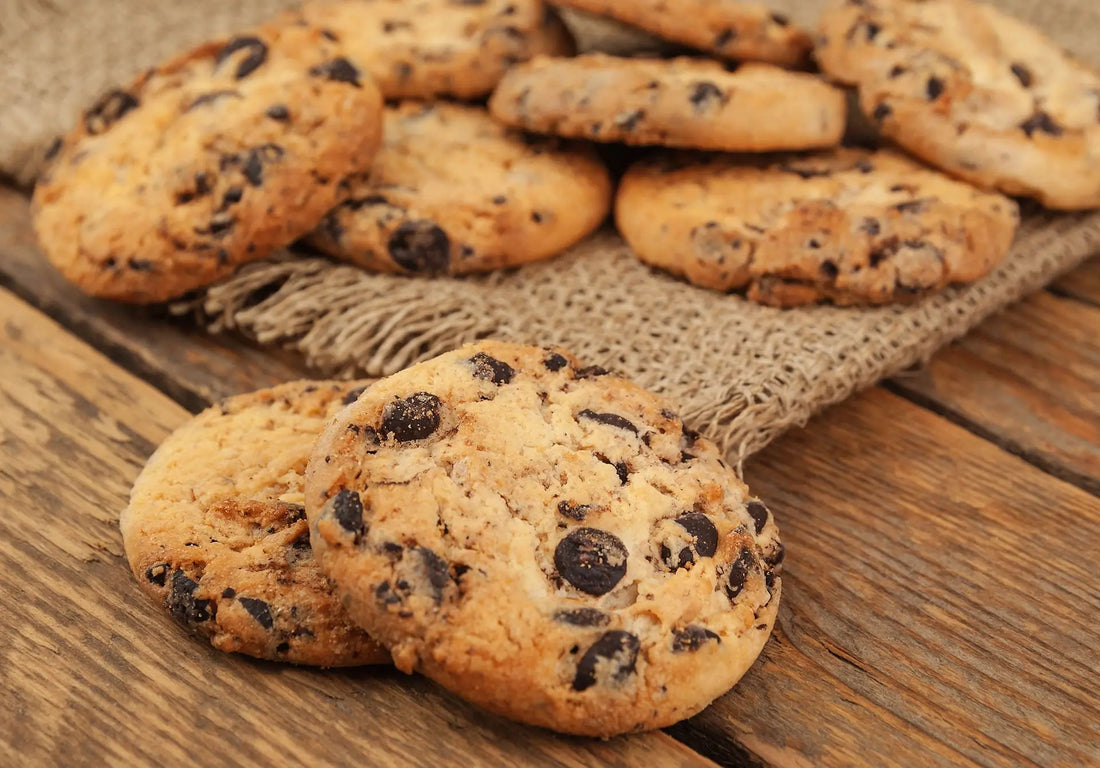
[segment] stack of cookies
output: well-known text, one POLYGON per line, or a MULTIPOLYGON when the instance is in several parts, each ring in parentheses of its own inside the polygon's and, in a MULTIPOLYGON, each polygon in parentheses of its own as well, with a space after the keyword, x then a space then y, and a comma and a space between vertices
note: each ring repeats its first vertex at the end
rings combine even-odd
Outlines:
POLYGON ((139 585, 179 623, 222 649, 274 660, 325 666, 392 662, 405 672, 419 671, 472 702, 505 716, 569 733, 602 736, 661 727, 693 715, 736 683, 760 653, 777 617, 784 552, 773 516, 722 460, 715 445, 686 426, 669 403, 604 369, 583 365, 566 351, 486 341, 462 348, 373 383, 297 382, 229 399, 200 414, 164 441, 140 475, 120 520, 126 551, 139 585))
POLYGON ((571 34, 542 0, 316 0, 249 33, 200 47, 103 96, 53 149, 53 162, 34 193, 35 226, 44 252, 70 280, 91 294, 139 304, 174 299, 295 242, 371 271, 444 278, 521 264, 560 253, 599 226, 612 207, 612 180, 592 144, 661 148, 634 151, 613 204, 619 231, 641 260, 702 286, 782 307, 825 301, 848 306, 907 301, 986 274, 1006 255, 1018 224, 1018 205, 1002 193, 1030 196, 1055 209, 1100 207, 1100 78, 1032 28, 974 0, 835 0, 828 5, 815 38, 759 3, 730 0, 559 0, 556 5, 617 20, 664 39, 690 56, 634 58, 591 53, 575 57, 571 34), (836 84, 857 86, 860 107, 882 135, 948 175, 887 149, 841 147, 848 115, 845 91, 836 84), (810 71, 815 61, 832 84, 810 71))

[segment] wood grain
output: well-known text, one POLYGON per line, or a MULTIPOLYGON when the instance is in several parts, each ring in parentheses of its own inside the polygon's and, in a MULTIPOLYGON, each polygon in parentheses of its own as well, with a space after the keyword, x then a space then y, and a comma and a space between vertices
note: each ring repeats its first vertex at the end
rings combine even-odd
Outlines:
POLYGON ((0 186, 0 283, 133 372, 153 383, 194 412, 212 401, 253 388, 303 377, 306 368, 298 357, 278 350, 261 348, 229 333, 214 338, 198 328, 188 318, 170 318, 163 309, 132 307, 92 298, 73 287, 52 268, 37 248, 30 223, 28 201, 20 192, 0 186))
POLYGON ((785 436, 747 463, 747 482, 773 507, 788 551, 778 632, 765 648, 763 658, 735 690, 674 732, 712 756, 722 744, 735 741, 767 763, 784 766, 896 765, 1075 766, 1100 764, 1100 668, 1096 665, 1100 610, 1100 501, 936 415, 878 388, 824 414, 804 429, 785 436))
POLYGON ((139 592, 123 559, 116 520, 136 473, 160 439, 187 417, 187 412, 8 293, 0 289, 0 444, 4 453, 0 466, 0 612, 0 763, 7 765, 378 765, 704 766, 712 764, 662 732, 604 741, 565 737, 505 721, 472 708, 425 679, 385 669, 322 672, 254 661, 218 652, 185 634, 139 592))
POLYGON ((1061 277, 1052 284, 1051 290, 1060 295, 1075 298, 1081 301, 1100 307, 1100 254, 1086 261, 1083 265, 1061 277))
POLYGON ((1095 493, 1100 493, 1100 307, 1041 291, 985 322, 964 338, 940 351, 925 368, 893 379, 894 389, 968 427, 1042 468, 1095 493))

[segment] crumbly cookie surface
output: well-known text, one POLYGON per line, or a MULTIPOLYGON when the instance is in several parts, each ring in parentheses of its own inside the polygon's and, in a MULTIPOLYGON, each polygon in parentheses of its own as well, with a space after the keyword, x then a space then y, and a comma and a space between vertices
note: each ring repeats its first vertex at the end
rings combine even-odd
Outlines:
POLYGON ((575 46, 563 22, 540 0, 349 0, 337 2, 321 0, 305 4, 301 12, 311 22, 336 34, 356 59, 363 62, 387 99, 427 99, 442 96, 470 99, 487 96, 510 66, 538 55, 571 55, 575 46))
POLYGON ((810 74, 790 72, 767 64, 749 63, 731 72, 717 62, 692 59, 624 59, 596 53, 568 59, 541 57, 511 69, 504 77, 488 103, 492 115, 506 124, 531 131, 604 142, 749 152, 826 147, 839 143, 845 129, 846 111, 844 93, 810 74))
POLYGON ((986 4, 963 0, 868 0, 859 3, 837 0, 826 11, 821 21, 822 45, 815 51, 822 68, 831 78, 858 85, 862 109, 879 125, 883 133, 914 154, 962 179, 1010 194, 1032 196, 1050 208, 1075 209, 1100 207, 1100 75, 1065 52, 1038 30, 986 4))
POLYGON ((772 11, 762 3, 732 0, 556 0, 557 4, 594 14, 609 17, 672 41, 695 48, 725 59, 759 61, 790 67, 802 66, 807 62, 812 43, 811 37, 783 15, 772 11))
POLYGON ((777 306, 793 306, 827 300, 840 304, 879 304, 912 300, 952 283, 975 281, 1001 262, 1011 244, 1019 218, 1016 202, 999 194, 982 191, 920 165, 893 151, 840 150, 773 159, 754 165, 723 158, 667 157, 644 161, 631 168, 623 178, 615 205, 619 230, 641 260, 684 277, 697 285, 726 291, 747 286, 750 299, 777 306))
POLYGON ((126 89, 108 92, 85 113, 78 127, 55 146, 53 161, 35 189, 33 210, 35 231, 47 258, 71 281, 89 294, 138 303, 164 301, 228 275, 242 262, 259 259, 308 232, 345 194, 343 179, 368 167, 381 138, 381 96, 372 82, 333 40, 292 14, 227 41, 209 43, 142 75, 126 89))
POLYGON ((419 274, 460 274, 525 263, 557 254, 595 229, 605 219, 611 204, 611 184, 608 172, 590 149, 562 144, 555 140, 524 135, 493 120, 483 108, 444 103, 426 104, 408 102, 386 110, 384 143, 366 179, 351 186, 352 196, 331 211, 308 241, 314 247, 373 271, 419 274))
POLYGON ((311 447, 329 419, 362 389, 363 383, 295 382, 230 398, 200 414, 172 434, 152 456, 134 485, 129 505, 120 518, 126 553, 140 588, 179 623, 221 650, 274 660, 329 667, 390 661, 387 652, 351 622, 313 558, 303 506, 304 471, 311 447))
POLYGON ((661 398, 601 369, 583 366, 564 351, 485 341, 467 346, 379 381, 329 425, 310 460, 305 494, 315 552, 357 621, 387 645, 401 670, 419 670, 467 699, 515 719, 577 734, 604 735, 660 727, 690 716, 731 687, 757 657, 771 629, 779 600, 783 551, 772 515, 721 460, 714 444, 690 430, 661 398))

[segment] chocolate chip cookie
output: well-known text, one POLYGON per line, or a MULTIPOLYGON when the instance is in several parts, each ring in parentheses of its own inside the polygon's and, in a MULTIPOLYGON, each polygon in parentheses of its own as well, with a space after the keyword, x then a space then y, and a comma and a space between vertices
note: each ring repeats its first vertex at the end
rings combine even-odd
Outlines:
POLYGON ((842 149, 751 164, 727 158, 667 157, 640 162, 625 174, 615 205, 618 228, 640 259, 705 287, 724 291, 748 286, 748 298, 775 306, 793 306, 826 300, 843 305, 900 302, 918 298, 952 283, 971 282, 987 274, 1007 253, 1019 220, 1017 205, 1003 195, 981 191, 918 164, 894 152, 842 149))
POLYGON ((559 144, 558 140, 526 136, 493 120, 483 108, 444 103, 426 104, 408 102, 386 110, 383 145, 366 180, 352 186, 352 196, 331 211, 307 242, 317 248, 369 270, 415 274, 460 274, 514 265, 554 255, 581 239, 604 221, 611 204, 611 185, 608 172, 590 149, 559 144))
POLYGON ((604 0, 555 0, 556 4, 594 14, 609 17, 672 41, 704 51, 724 59, 762 61, 782 66, 797 67, 807 63, 812 41, 808 34, 790 23, 788 17, 771 11, 762 3, 732 0, 604 0))
POLYGON ((581 364, 564 351, 486 341, 461 348, 379 381, 332 422, 316 446, 307 471, 306 503, 315 553, 357 621, 388 646, 399 669, 422 672, 463 697, 509 717, 566 732, 601 736, 660 727, 691 716, 735 684, 760 652, 773 625, 780 596, 783 550, 772 515, 721 459, 714 444, 686 427, 668 403, 614 374, 581 364))
POLYGON ((822 19, 823 44, 816 53, 824 72, 837 79, 858 85, 862 109, 879 125, 883 133, 917 156, 963 179, 1015 195, 1033 196, 1050 208, 1079 209, 1100 207, 1100 74, 1073 58, 1037 30, 989 5, 963 0, 870 0, 854 2, 839 0, 831 5, 822 19))
POLYGON ((230 274, 239 264, 263 257, 308 232, 347 192, 341 185, 346 176, 367 169, 380 141, 382 97, 370 79, 325 33, 292 15, 227 41, 209 43, 140 76, 130 87, 105 94, 86 112, 78 126, 54 148, 54 158, 34 193, 34 228, 45 255, 68 279, 89 294, 144 304, 169 299, 230 274))
POLYGON ((363 383, 295 382, 228 399, 200 414, 172 434, 153 455, 138 478, 120 522, 127 555, 140 587, 181 625, 208 640, 218 649, 263 658, 325 667, 388 662, 387 652, 351 623, 313 557, 303 506, 303 476, 310 449, 330 417, 361 391, 363 383))
POLYGON ((509 66, 539 54, 570 55, 574 50, 572 38, 561 20, 539 0, 359 0, 332 2, 323 1, 307 3, 301 11, 309 21, 337 36, 356 60, 361 61, 379 85, 386 99, 425 99, 441 96, 469 99, 485 97, 495 86, 509 66))
POLYGON ((750 152, 836 146, 845 129, 846 111, 844 94, 810 74, 790 72, 767 64, 745 64, 732 73, 717 62, 689 59, 624 59, 595 53, 569 59, 539 58, 511 69, 504 77, 488 103, 493 116, 511 126, 537 132, 604 142, 750 152))

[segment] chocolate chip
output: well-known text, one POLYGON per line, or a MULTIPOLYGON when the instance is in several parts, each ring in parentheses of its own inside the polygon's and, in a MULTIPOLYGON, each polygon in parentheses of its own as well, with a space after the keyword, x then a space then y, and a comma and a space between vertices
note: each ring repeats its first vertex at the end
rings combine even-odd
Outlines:
POLYGON ((411 550, 421 559, 421 567, 431 589, 433 600, 438 604, 442 602, 444 588, 450 580, 450 571, 448 563, 429 548, 423 547, 416 547, 411 550))
POLYGON ((275 650, 277 654, 284 654, 288 652, 290 648, 290 644, 284 640, 277 645, 275 650))
POLYGON ((626 573, 628 552, 621 540, 612 534, 598 529, 585 527, 574 530, 559 542, 555 550, 554 563, 560 575, 574 587, 588 594, 597 596, 605 594, 613 589, 626 573))
POLYGON ((342 57, 318 65, 310 69, 309 73, 314 76, 323 77, 329 80, 351 84, 357 88, 361 87, 359 70, 349 61, 342 57))
POLYGON ((473 373, 474 377, 491 382, 499 386, 511 382, 515 372, 511 366, 484 353, 480 352, 468 360, 474 367, 473 373))
POLYGON ((576 626, 606 626, 610 621, 610 617, 598 609, 590 608, 578 608, 576 609, 560 610, 554 613, 554 620, 560 622, 576 626))
POLYGON ((636 435, 638 431, 637 427, 631 422, 625 418, 617 414, 596 412, 590 409, 584 409, 578 413, 577 419, 588 419, 603 424, 628 431, 636 435))
POLYGON ((204 599, 195 599, 194 594, 198 587, 198 583, 186 575, 180 568, 173 573, 170 592, 167 599, 167 606, 170 613, 175 620, 185 626, 203 622, 210 620, 213 615, 211 601, 204 599))
POLYGON ((607 375, 610 373, 607 369, 596 365, 584 367, 576 370, 575 375, 578 379, 592 378, 607 375))
POLYGON ((925 210, 930 200, 928 197, 900 203, 893 207, 900 213, 919 213, 925 210))
POLYGON ((235 79, 241 79, 250 74, 263 64, 267 56, 267 46, 258 37, 247 36, 235 38, 228 43, 215 55, 215 67, 220 67, 223 62, 239 50, 246 50, 247 54, 241 61, 237 68, 235 75, 235 79))
POLYGON ((339 38, 332 30, 328 29, 321 29, 321 35, 327 40, 335 42, 339 42, 339 38))
POLYGON ((543 362, 544 366, 550 371, 555 372, 560 370, 568 365, 568 359, 561 355, 556 353, 551 353, 543 362))
POLYGON ((558 512, 565 516, 578 521, 583 521, 588 513, 595 507, 588 505, 574 505, 567 501, 563 500, 557 506, 558 512))
POLYGON ((231 587, 228 587, 222 590, 221 597, 224 599, 234 599, 237 593, 235 589, 231 587))
POLYGON ((424 219, 405 222, 393 233, 387 244, 388 251, 396 263, 405 269, 416 273, 434 274, 446 271, 449 264, 450 241, 446 233, 432 221, 424 219))
POLYGON ((399 442, 406 442, 424 439, 433 434, 440 424, 442 404, 437 396, 424 392, 417 392, 405 398, 388 403, 384 408, 379 433, 385 439, 392 438, 399 442))
POLYGON ((348 405, 356 401, 367 388, 365 384, 364 386, 357 387, 349 391, 342 400, 343 405, 348 405))
POLYGON ((713 523, 705 514, 692 512, 684 514, 674 520, 692 537, 692 542, 687 547, 681 547, 674 553, 667 543, 660 546, 660 558, 671 571, 686 567, 695 562, 696 556, 705 557, 712 557, 717 550, 718 540, 718 532, 716 527, 713 523))
POLYGON ((874 121, 881 123, 892 113, 892 108, 884 102, 881 102, 875 107, 871 115, 874 121))
POLYGON ((673 629, 672 652, 693 652, 697 651, 710 640, 721 642, 719 635, 701 626, 692 625, 681 629, 673 629))
POLYGON ((1017 62, 1011 64, 1010 69, 1013 74, 1024 88, 1030 87, 1032 83, 1032 76, 1030 70, 1022 64, 1017 62))
POLYGON ((634 673, 636 661, 640 646, 638 638, 632 634, 619 630, 613 630, 605 633, 587 649, 578 664, 572 687, 577 691, 583 691, 596 683, 597 666, 601 667, 609 676, 612 681, 622 682, 634 673))
POLYGON ((284 104, 276 104, 268 108, 265 113, 267 117, 281 122, 289 120, 289 112, 288 107, 284 104))
POLYGON ((332 515, 343 529, 358 536, 362 534, 365 528, 363 517, 364 510, 360 495, 353 490, 342 488, 331 500, 332 515))
POLYGON ((831 260, 824 260, 819 267, 822 274, 826 279, 831 281, 836 279, 839 273, 839 269, 835 262, 831 260))
POLYGON ((184 111, 189 112, 197 107, 214 103, 220 99, 229 97, 238 98, 242 98, 241 94, 237 91, 233 90, 220 90, 201 95, 194 99, 184 111))
POLYGON ((776 550, 768 556, 765 561, 770 567, 774 568, 782 564, 785 558, 785 547, 782 542, 776 541, 776 550))
POLYGON ((166 577, 170 566, 166 562, 149 567, 145 572, 145 576, 148 581, 159 586, 164 586, 166 582, 166 577))
POLYGON ((747 503, 746 507, 747 511, 754 523, 756 533, 759 535, 767 523, 769 518, 769 512, 766 506, 760 500, 752 500, 747 503))
POLYGON ((864 232, 872 236, 876 236, 880 234, 881 228, 879 221, 873 218, 864 218, 860 225, 860 231, 864 232))
POLYGON ((507 197, 504 195, 495 195, 490 201, 495 205, 504 205, 507 201, 507 197))
POLYGON ((263 163, 258 152, 252 149, 249 153, 242 169, 243 174, 248 181, 254 186, 258 187, 262 185, 263 181, 263 163))
POLYGON ((895 65, 889 70, 888 77, 891 79, 895 79, 903 74, 907 71, 905 67, 899 65, 895 65))
POLYGON ((770 17, 773 22, 780 26, 788 26, 790 22, 788 17, 782 14, 778 13, 771 13, 770 17))
POLYGON ((867 22, 865 26, 866 32, 866 40, 869 42, 874 40, 881 30, 880 25, 871 22, 867 22))
POLYGON ((737 36, 736 30, 732 28, 726 28, 717 33, 712 43, 712 47, 718 49, 723 48, 737 36))
POLYGON ((944 82, 938 78, 933 76, 928 79, 926 85, 926 95, 928 100, 933 101, 937 99, 944 91, 944 82))
POLYGON ((84 125, 89 134, 95 135, 103 132, 130 111, 136 108, 139 104, 138 100, 130 94, 121 90, 113 90, 102 96, 88 111, 84 117, 84 125))
POLYGON ((49 161, 56 157, 59 153, 63 145, 63 141, 60 137, 56 137, 51 143, 47 149, 43 157, 44 161, 49 161))
POLYGON ((750 570, 756 563, 755 558, 749 548, 742 548, 738 556, 730 565, 725 591, 731 601, 739 595, 744 586, 750 570))
POLYGON ((715 105, 724 105, 728 100, 728 94, 713 83, 706 81, 694 83, 689 99, 697 113, 703 113, 715 105))
POLYGON ((150 260, 131 257, 127 259, 127 264, 131 270, 138 272, 151 272, 154 268, 154 263, 150 260))
POLYGON ((227 207, 230 205, 238 203, 242 199, 243 193, 243 188, 236 186, 234 186, 227 189, 222 198, 222 208, 227 207))
POLYGON ((238 601, 253 618, 265 629, 271 629, 273 626, 273 618, 269 604, 261 599, 246 597, 241 597, 238 601))
POLYGON ((1063 129, 1046 113, 1042 111, 1038 111, 1019 126, 1029 138, 1034 132, 1039 131, 1055 136, 1059 136, 1063 133, 1063 129))
POLYGON ((629 112, 625 112, 618 115, 614 120, 614 125, 618 128, 624 131, 633 131, 645 116, 645 111, 640 109, 629 112))
POLYGON ((773 591, 775 580, 775 573, 770 569, 764 573, 765 584, 766 588, 770 595, 773 591))

